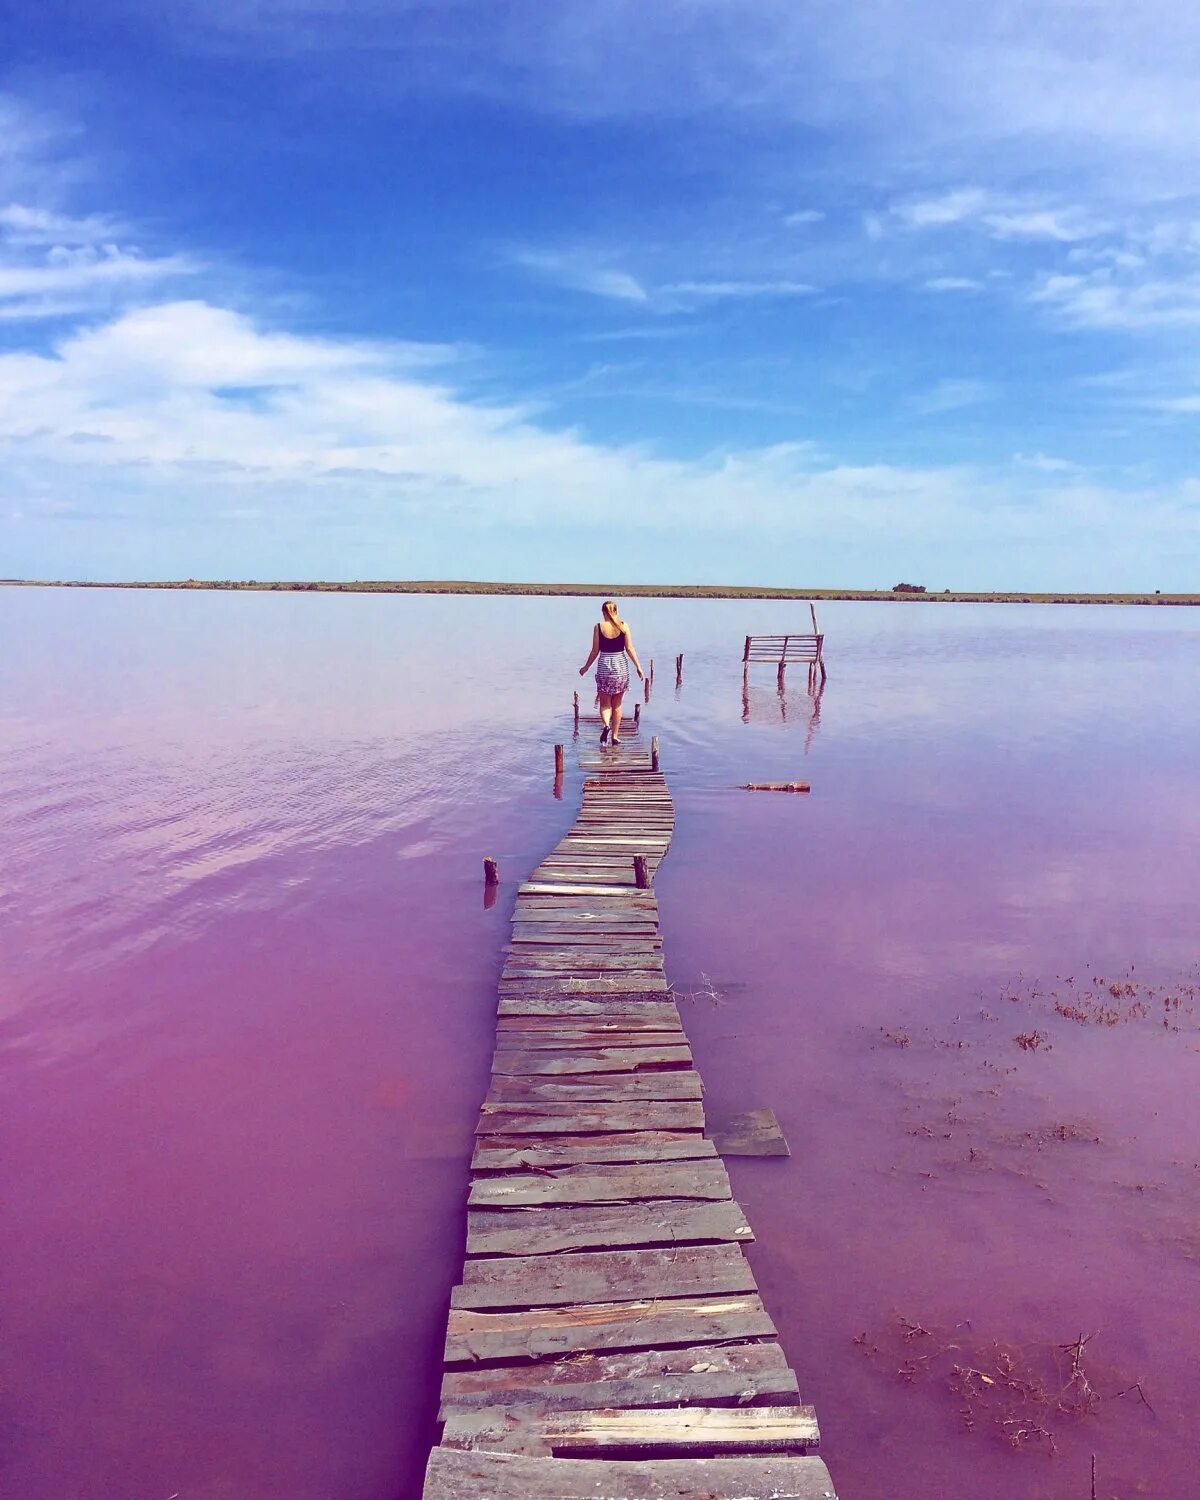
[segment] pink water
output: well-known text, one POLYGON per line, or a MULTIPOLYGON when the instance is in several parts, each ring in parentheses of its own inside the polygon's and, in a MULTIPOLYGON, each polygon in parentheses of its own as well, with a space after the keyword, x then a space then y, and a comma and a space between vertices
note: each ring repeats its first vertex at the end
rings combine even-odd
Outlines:
MULTIPOLYGON (((590 601, 1 591, 0 1095, 4 1100, 2 1493, 38 1500, 395 1500, 414 1495, 432 1428, 444 1310, 461 1251, 466 1152, 489 1060, 497 962, 515 882, 571 820, 578 775, 555 801, 549 771, 592 623, 590 601), (506 880, 496 907, 483 909, 479 862, 494 854, 506 880)), ((789 1161, 734 1162, 734 1185, 759 1234, 751 1257, 823 1436, 842 1500, 954 1496, 1085 1500, 1094 1451, 1102 1500, 1200 1495, 1196 1313, 1200 1276, 1200 1034, 1194 899, 1200 884, 1200 614, 1182 610, 836 605, 823 610, 832 675, 818 706, 797 672, 782 701, 768 667, 742 700, 740 643, 745 632, 802 628, 796 605, 641 601, 627 612, 659 679, 650 709, 679 812, 675 846, 658 879, 669 966, 714 1108, 774 1107, 793 1144, 789 1161), (1084 1333, 1095 1411, 1034 1408, 978 1380, 1010 1348, 1019 1382, 1084 1333), (737 781, 809 778, 809 798, 743 794, 737 781), (669 663, 682 650, 686 684, 676 693, 669 663)))

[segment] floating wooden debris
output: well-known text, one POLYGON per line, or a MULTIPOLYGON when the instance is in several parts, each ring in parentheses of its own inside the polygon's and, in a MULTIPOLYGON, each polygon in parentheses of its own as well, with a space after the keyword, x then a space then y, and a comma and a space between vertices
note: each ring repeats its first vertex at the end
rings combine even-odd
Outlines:
POLYGON ((810 783, 801 781, 790 781, 788 782, 765 782, 741 784, 740 789, 755 791, 767 791, 801 793, 808 793, 811 789, 810 783))
POLYGON ((491 1082, 476 1128, 468 1202, 466 1256, 447 1322, 441 1402, 442 1438, 430 1457, 423 1500, 598 1500, 836 1500, 825 1465, 809 1451, 820 1441, 815 1416, 800 1395, 743 1251, 753 1232, 732 1192, 721 1154, 786 1154, 788 1148, 771 1110, 757 1110, 722 1121, 706 1120, 701 1081, 665 975, 653 875, 669 847, 675 818, 654 738, 649 753, 632 747, 582 749, 583 798, 575 825, 518 888, 502 971, 491 1082))
POLYGON ((761 1108, 752 1111, 730 1115, 709 1121, 708 1132, 722 1156, 730 1155, 764 1157, 769 1156, 790 1156, 790 1150, 774 1112, 768 1108, 761 1108))

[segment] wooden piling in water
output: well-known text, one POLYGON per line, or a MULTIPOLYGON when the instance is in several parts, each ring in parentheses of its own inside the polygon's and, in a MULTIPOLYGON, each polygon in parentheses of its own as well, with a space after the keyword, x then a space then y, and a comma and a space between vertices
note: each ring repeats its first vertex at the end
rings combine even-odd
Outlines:
POLYGON ((651 771, 657 773, 660 768, 660 754, 658 736, 653 736, 651 742, 651 771))
POLYGON ((499 884, 499 869, 497 861, 493 858, 485 857, 483 861, 485 886, 494 886, 499 884))
POLYGON ((554 750, 555 777, 561 777, 564 773, 565 766, 564 751, 564 745, 555 743, 554 750))
POLYGON ((578 690, 573 693, 573 707, 574 727, 576 734, 578 731, 580 716, 580 702, 578 690))
POLYGON ((501 974, 493 1073, 475 1132, 462 1280, 451 1295, 439 1416, 443 1432, 427 1466, 423 1500, 456 1500, 485 1493, 497 1500, 553 1500, 568 1495, 705 1497, 710 1500, 785 1494, 835 1500, 812 1408, 800 1404, 798 1388, 741 1247, 753 1237, 706 1125, 703 1091, 664 968, 653 873, 670 846, 675 814, 654 741, 650 752, 623 744, 616 753, 582 744, 583 800, 575 825, 516 891, 511 940, 501 974))
POLYGON ((640 720, 641 704, 635 703, 633 713, 633 721, 636 728, 640 728, 640 720))

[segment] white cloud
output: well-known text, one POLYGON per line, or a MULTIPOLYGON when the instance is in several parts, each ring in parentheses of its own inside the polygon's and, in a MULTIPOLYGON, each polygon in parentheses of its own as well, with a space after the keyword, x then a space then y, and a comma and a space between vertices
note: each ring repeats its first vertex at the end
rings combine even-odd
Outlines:
POLYGON ((905 227, 916 230, 961 226, 978 229, 998 239, 1038 239, 1068 244, 1102 235, 1110 226, 1090 217, 1076 206, 1051 205, 1032 198, 997 194, 974 186, 892 204, 891 214, 905 227))
POLYGON ((14 202, 0 208, 0 235, 10 245, 64 246, 110 243, 123 236, 124 231, 118 220, 100 215, 76 217, 49 209, 14 202))
POLYGON ((809 283, 786 280, 688 281, 669 283, 659 288, 660 294, 668 297, 731 298, 783 297, 809 295, 817 290, 809 283))
POLYGON ((662 311, 669 311, 707 301, 746 298, 772 298, 808 295, 817 290, 808 283, 786 278, 695 278, 657 282, 614 267, 599 253, 580 249, 561 251, 523 248, 513 252, 512 258, 520 266, 564 288, 619 302, 639 304, 662 311))
POLYGON ((983 283, 973 278, 957 276, 941 276, 928 279, 923 283, 925 290, 937 292, 973 291, 983 289, 983 283))
POLYGON ((55 245, 35 264, 0 263, 0 302, 16 299, 35 299, 46 295, 83 294, 115 282, 146 282, 193 274, 198 266, 185 256, 148 257, 109 245, 100 248, 88 247, 77 250, 55 245))
POLYGON ((814 209, 806 209, 790 213, 784 217, 783 223, 790 227, 800 227, 815 224, 824 221, 827 215, 822 211, 814 209))
POLYGON ((1168 413, 1185 415, 1200 414, 1200 393, 1170 398, 1161 398, 1149 404, 1155 409, 1168 413))
MULTIPOLYGON (((6 511, 59 522, 76 512, 119 518, 123 532, 185 515, 214 526, 235 515, 255 516, 275 534, 293 535, 319 517, 385 528, 413 516, 457 527, 481 521, 569 528, 606 513, 615 495, 630 528, 687 528, 727 535, 752 529, 818 546, 850 547, 864 534, 909 546, 997 547, 1084 537, 1089 548, 1125 535, 1136 508, 1139 536, 1195 536, 1200 525, 1200 485, 1128 495, 1050 473, 1032 494, 1029 475, 968 467, 911 467, 838 463, 801 441, 683 461, 551 429, 520 406, 472 403, 448 383, 457 368, 447 351, 315 338, 265 328, 226 308, 195 301, 142 308, 60 340, 51 354, 0 354, 0 446, 6 511), (443 379, 434 382, 430 362, 441 359, 443 379)), ((932 412, 988 396, 988 389, 970 381, 943 381, 930 394, 923 409, 932 412)))
POLYGON ((916 228, 939 227, 978 217, 989 199, 982 189, 965 188, 893 206, 892 213, 906 226, 916 228))
POLYGON ((912 398, 910 404, 913 410, 923 415, 935 415, 955 410, 990 399, 996 393, 989 383, 974 379, 941 379, 929 390, 912 398))
POLYGON ((1122 277, 1103 270, 1088 274, 1053 274, 1044 276, 1032 293, 1032 301, 1045 307, 1069 326, 1134 332, 1187 330, 1200 325, 1200 267, 1172 276, 1153 274, 1140 278, 1122 277))
POLYGON ((621 302, 647 303, 650 295, 631 273, 605 264, 587 252, 569 251, 562 252, 524 248, 513 252, 513 261, 562 287, 621 302))

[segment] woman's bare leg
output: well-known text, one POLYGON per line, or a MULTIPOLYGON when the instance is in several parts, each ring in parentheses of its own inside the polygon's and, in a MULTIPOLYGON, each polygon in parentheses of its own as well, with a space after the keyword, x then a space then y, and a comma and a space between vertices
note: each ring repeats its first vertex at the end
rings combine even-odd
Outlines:
POLYGON ((599 695, 599 712, 603 728, 607 732, 610 728, 612 713, 612 697, 602 691, 599 695))
POLYGON ((613 743, 619 743, 619 734, 622 717, 622 706, 623 692, 611 696, 612 730, 613 743))

